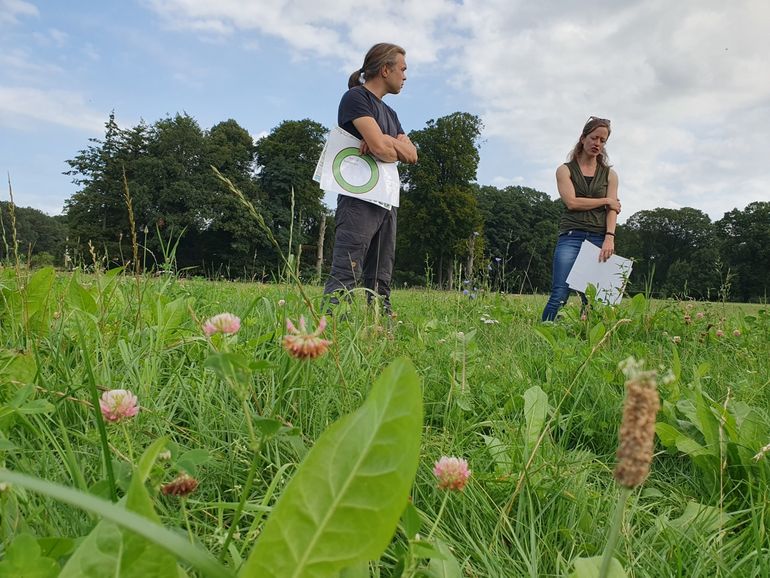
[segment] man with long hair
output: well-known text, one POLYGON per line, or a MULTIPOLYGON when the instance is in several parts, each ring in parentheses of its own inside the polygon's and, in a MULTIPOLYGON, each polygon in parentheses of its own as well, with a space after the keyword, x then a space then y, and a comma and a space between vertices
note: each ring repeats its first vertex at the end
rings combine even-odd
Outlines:
MULTIPOLYGON (((385 312, 391 315, 390 286, 395 256, 397 206, 362 199, 346 195, 338 195, 335 219, 336 229, 331 272, 324 289, 324 295, 331 295, 330 303, 338 303, 337 292, 352 290, 362 276, 370 301, 374 294, 382 298, 385 312)), ((381 43, 373 46, 366 55, 362 67, 351 74, 348 84, 349 89, 342 97, 338 112, 338 126, 361 140, 360 153, 372 155, 382 162, 401 162, 414 163, 418 160, 416 148, 405 133, 394 110, 381 100, 386 94, 399 94, 406 79, 405 49, 393 44, 381 43)))

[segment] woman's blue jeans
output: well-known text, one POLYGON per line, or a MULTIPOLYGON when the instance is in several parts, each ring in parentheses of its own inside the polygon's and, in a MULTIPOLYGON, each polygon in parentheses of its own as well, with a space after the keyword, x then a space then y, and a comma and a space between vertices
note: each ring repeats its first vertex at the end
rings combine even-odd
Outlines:
MULTIPOLYGON (((554 253, 553 264, 552 287, 551 294, 542 314, 542 321, 554 321, 559 310, 566 302, 569 296, 570 290, 567 284, 567 278, 576 259, 583 241, 586 240, 601 248, 605 235, 600 233, 594 233, 578 230, 569 230, 559 235, 557 244, 554 253)), ((586 303, 585 296, 581 293, 581 299, 586 303)))

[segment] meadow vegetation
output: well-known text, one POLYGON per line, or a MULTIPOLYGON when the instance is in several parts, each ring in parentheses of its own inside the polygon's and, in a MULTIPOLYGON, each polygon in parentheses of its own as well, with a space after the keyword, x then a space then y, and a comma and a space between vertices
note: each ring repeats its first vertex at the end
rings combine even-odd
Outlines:
POLYGON ((618 365, 631 356, 656 372, 660 400, 652 471, 643 485, 633 489, 623 511, 610 576, 769 576, 770 444, 770 309, 763 305, 650 300, 640 294, 612 308, 596 303, 583 321, 574 302, 555 325, 538 322, 544 298, 478 290, 473 295, 428 289, 394 291, 395 318, 384 317, 358 293, 320 327, 320 288, 306 285, 303 296, 295 285, 217 282, 174 275, 132 276, 122 270, 61 272, 5 267, 0 278, 0 575, 73 576, 467 576, 478 577, 595 576, 621 490, 613 478, 626 379, 618 365), (105 413, 99 399, 111 390, 128 390, 138 399, 139 413, 105 413), (312 333, 330 343, 301 360, 284 348, 286 336, 312 333), (455 485, 436 479, 442 455, 466 459, 471 477, 455 485), (236 328, 230 317, 205 323, 225 311, 240 320, 236 328))

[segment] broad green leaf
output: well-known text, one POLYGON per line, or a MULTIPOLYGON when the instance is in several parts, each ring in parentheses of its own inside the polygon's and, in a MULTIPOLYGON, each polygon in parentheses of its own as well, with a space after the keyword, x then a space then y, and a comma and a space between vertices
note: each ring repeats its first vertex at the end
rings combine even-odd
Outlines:
POLYGON ((431 575, 437 578, 462 578, 463 574, 460 565, 447 545, 439 539, 435 539, 435 546, 441 556, 437 557, 431 559, 428 565, 428 569, 431 575))
POLYGON ((120 576, 120 560, 123 547, 123 536, 118 525, 108 520, 101 520, 68 560, 58 578, 97 578, 101 576, 120 576))
POLYGON ((711 370, 711 364, 707 361, 700 364, 695 368, 694 375, 696 382, 699 382, 701 379, 709 374, 711 370))
POLYGON ((473 406, 471 398, 467 390, 462 390, 458 384, 456 394, 454 398, 455 403, 459 409, 465 412, 470 412, 473 410, 473 406))
MULTIPOLYGON (((31 415, 49 413, 54 410, 54 406, 47 401, 42 399, 38 400, 30 399, 34 394, 34 386, 30 384, 15 389, 13 397, 8 404, 0 404, 0 426, 5 426, 8 422, 13 420, 15 415, 31 415)), ((14 385, 10 387, 14 390, 14 385)))
POLYGON ((550 345, 553 350, 556 350, 557 348, 556 340, 550 327, 543 325, 536 325, 534 328, 536 334, 544 340, 550 345))
POLYGON ((282 426, 282 423, 278 420, 270 418, 267 418, 256 416, 253 421, 255 427, 264 438, 269 438, 276 434, 282 426))
MULTIPOLYGON (((701 427, 695 405, 688 397, 679 401, 675 404, 678 411, 685 416, 692 426, 694 426, 700 433, 701 427)), ((687 395, 692 398, 692 392, 688 391, 687 395)))
POLYGON ((198 467, 206 463, 210 460, 210 455, 208 451, 204 449, 194 449, 186 452, 176 459, 175 464, 178 468, 183 470, 193 476, 197 474, 198 467))
MULTIPOLYGON (((2 432, 0 432, 0 451, 15 451, 18 447, 3 436, 2 432)), ((0 405, 0 414, 2 413, 2 409, 0 405)))
POLYGON ((161 437, 148 447, 140 458, 135 477, 143 483, 146 481, 158 456, 167 444, 167 440, 165 437, 161 437))
POLYGON ((41 555, 41 550, 35 538, 28 534, 20 534, 14 540, 5 554, 4 558, 0 563, 0 578, 55 578, 59 571, 59 567, 55 560, 41 555))
MULTIPOLYGON (((574 572, 570 574, 570 578, 598 578, 601 565, 602 557, 597 556, 589 558, 577 558, 574 563, 574 572)), ((612 557, 606 578, 627 578, 627 574, 618 560, 612 557)))
POLYGON ((18 407, 16 411, 20 414, 31 415, 35 414, 48 413, 52 412, 54 410, 54 406, 48 401, 40 399, 41 400, 34 400, 27 403, 22 406, 18 407))
POLYGON ((89 291, 78 283, 76 275, 73 275, 70 281, 67 300, 67 304, 76 309, 88 313, 92 315, 96 315, 98 311, 97 303, 89 291))
POLYGON ((641 497, 646 498, 663 498, 666 496, 661 491, 655 488, 644 488, 641 493, 641 497))
POLYGON ((37 365, 33 353, 22 353, 6 350, 0 350, 0 384, 5 385, 9 383, 14 382, 26 384, 33 383, 35 375, 37 371, 37 365))
POLYGON ((39 270, 34 273, 30 279, 26 287, 26 300, 27 314, 30 318, 47 308, 49 295, 55 278, 55 270, 51 267, 47 267, 39 270))
POLYGON ((62 558, 67 556, 75 549, 75 540, 64 537, 46 537, 37 539, 42 555, 54 559, 62 558))
POLYGON ((655 423, 655 431, 663 445, 672 450, 676 448, 677 441, 681 434, 677 429, 669 424, 662 422, 655 423))
MULTIPOLYGON (((200 571, 202 575, 215 577, 230 578, 232 574, 215 560, 208 552, 191 544, 183 537, 152 522, 144 517, 105 500, 99 499, 86 493, 30 476, 0 469, 0 481, 9 482, 18 487, 41 493, 52 498, 75 506, 100 516, 123 527, 143 536, 154 543, 162 546, 177 557, 185 560, 200 571)), ((120 533, 117 527, 111 529, 105 526, 105 538, 98 546, 108 547, 120 533)), ((97 548, 92 554, 99 557, 100 552, 97 548)), ((173 575, 185 576, 177 569, 173 575)))
POLYGON ((585 292, 585 296, 589 304, 590 303, 595 303, 597 300, 597 286, 590 282, 586 287, 585 292))
POLYGON ((237 389, 236 393, 243 395, 247 393, 252 381, 252 377, 249 360, 243 355, 238 353, 224 352, 217 352, 209 355, 204 363, 205 367, 212 370, 221 380, 237 389))
POLYGON ((688 535, 697 534, 704 536, 712 535, 717 532, 727 524, 731 519, 732 515, 715 507, 701 504, 691 501, 686 506, 684 511, 680 517, 672 520, 668 520, 668 525, 688 535))
POLYGON ((630 300, 628 308, 628 316, 633 319, 639 320, 646 309, 647 303, 645 296, 641 293, 639 293, 630 300))
POLYGON ((496 437, 480 434, 487 448, 487 449, 495 464, 495 468, 498 473, 506 473, 511 471, 513 467, 513 460, 511 454, 511 447, 496 437))
POLYGON ((710 398, 704 394, 699 386, 695 387, 695 405, 701 433, 703 434, 707 447, 714 452, 718 449, 720 436, 719 435, 719 421, 712 408, 714 404, 710 398))
POLYGON ((599 322, 590 329, 589 334, 589 345, 594 346, 599 343, 606 333, 606 328, 603 323, 599 322))
MULTIPOLYGON (((678 351, 677 347, 672 345, 672 352, 671 369, 677 383, 681 380, 681 362, 678 351)), ((671 401, 676 401, 675 399, 671 401)))
POLYGON ((181 297, 164 305, 161 310, 159 305, 159 312, 157 326, 159 337, 162 342, 170 339, 176 337, 181 329, 183 329, 189 320, 189 315, 188 311, 189 301, 187 297, 181 297))
POLYGON ((340 578, 370 578, 369 564, 367 561, 363 561, 343 569, 340 573, 340 578))
POLYGON ((524 415, 526 427, 524 437, 525 447, 528 455, 532 452, 543 429, 546 420, 548 409, 548 395, 538 386, 533 386, 524 393, 524 415))
MULTIPOLYGON (((15 276, 15 272, 8 268, 5 272, 7 279, 3 279, 4 283, 0 284, 0 311, 4 322, 13 322, 18 323, 22 318, 22 302, 21 293, 19 289, 19 281, 15 276)), ((1 276, 3 271, 0 271, 1 276)))
POLYGON ((443 558, 443 556, 432 542, 424 540, 413 540, 410 544, 410 548, 414 557, 418 559, 422 559, 443 558))
POLYGON ((708 449, 687 436, 680 434, 676 441, 676 446, 678 450, 692 457, 703 455, 710 455, 718 450, 717 448, 708 449))
POLYGON ((414 539, 421 527, 421 520, 419 512, 412 502, 408 501, 401 518, 405 534, 408 539, 414 539))
POLYGON ((764 446, 768 441, 767 433, 770 426, 757 409, 742 402, 735 402, 732 407, 736 420, 737 435, 733 441, 747 448, 758 448, 764 446))
POLYGON ((365 402, 358 410, 336 422, 321 435, 285 489, 240 574, 244 577, 307 578, 335 576, 343 569, 364 561, 379 559, 390 541, 407 500, 418 465, 422 420, 422 404, 419 377, 410 361, 398 360, 390 365, 377 380, 365 402))
POLYGON ((250 370, 255 372, 264 371, 270 370, 275 368, 276 366, 274 363, 267 360, 251 360, 248 366, 250 370))
MULTIPOLYGON (((145 578, 149 576, 173 576, 177 574, 175 557, 161 545, 129 530, 121 528, 111 521, 103 520, 92 531, 70 558, 62 571, 60 578, 80 576, 88 577, 111 576, 145 578)), ((162 438, 157 440, 145 451, 133 476, 125 501, 126 509, 134 512, 159 525, 160 521, 145 485, 145 481, 159 453, 167 441, 162 438)))

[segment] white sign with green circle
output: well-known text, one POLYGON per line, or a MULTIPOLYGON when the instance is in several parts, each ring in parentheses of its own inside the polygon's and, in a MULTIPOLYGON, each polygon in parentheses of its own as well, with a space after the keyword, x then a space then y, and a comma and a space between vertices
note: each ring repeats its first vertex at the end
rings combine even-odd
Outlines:
POLYGON ((335 181, 342 189, 352 194, 365 194, 371 192, 376 186, 379 180, 379 167, 371 155, 361 155, 358 148, 352 147, 346 147, 339 151, 334 158, 332 165, 332 170, 335 181))
POLYGON ((369 201, 398 207, 400 182, 397 164, 378 161, 373 155, 360 155, 361 140, 338 127, 334 127, 330 132, 315 171, 313 178, 325 192, 352 196, 369 201))

